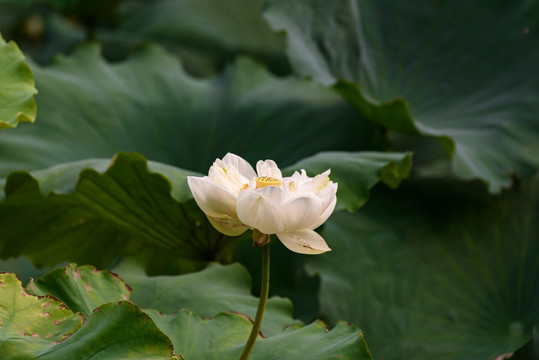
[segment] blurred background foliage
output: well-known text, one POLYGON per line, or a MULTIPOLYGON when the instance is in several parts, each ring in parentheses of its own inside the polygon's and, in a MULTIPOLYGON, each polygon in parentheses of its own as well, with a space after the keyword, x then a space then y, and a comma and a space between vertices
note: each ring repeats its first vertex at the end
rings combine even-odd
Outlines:
MULTIPOLYGON (((321 345, 319 359, 330 359, 332 337, 357 336, 359 330, 339 323, 340 319, 361 327, 374 359, 495 359, 512 354, 515 359, 539 359, 537 323, 539 319, 539 176, 539 78, 532 72, 539 60, 539 1, 453 1, 193 0, 65 0, 0 0, 0 32, 8 43, 0 49, 17 60, 20 67, 1 80, 21 84, 16 110, 0 111, 0 125, 18 128, 0 132, 0 247, 1 270, 15 272, 24 283, 67 261, 114 269, 133 287, 132 302, 170 314, 183 307, 195 313, 178 313, 174 319, 148 313, 177 348, 183 333, 164 330, 180 318, 210 317, 231 310, 250 315, 253 299, 237 300, 223 289, 213 289, 211 271, 222 265, 221 281, 226 284, 240 275, 230 263, 239 262, 252 274, 254 295, 259 287, 259 259, 247 233, 235 240, 217 233, 197 208, 186 185, 186 176, 206 173, 214 159, 232 151, 254 164, 259 159, 274 158, 287 174, 304 167, 311 176, 331 167, 333 180, 339 182, 338 209, 320 231, 334 251, 310 258, 290 252, 274 240, 270 294, 292 299, 274 299, 276 309, 268 312, 268 332, 290 344, 297 338, 279 334, 279 326, 299 327, 299 339, 309 345, 319 330, 317 323, 302 328, 293 317, 307 323, 320 318, 336 329, 321 345), (179 307, 144 298, 143 290, 155 281, 145 275, 172 275, 154 282, 172 282, 198 295, 209 289, 221 295, 202 306, 181 291, 165 292, 179 307), (27 72, 29 65, 35 79, 37 116, 34 101, 35 90, 27 72)), ((343 343, 339 351, 349 358, 370 357, 363 340, 343 343)), ((222 316, 211 325, 245 331, 240 319, 222 316)), ((235 350, 232 340, 220 354, 229 357, 235 350)), ((14 91, 0 85, 0 101, 14 91)), ((269 337, 265 350, 282 340, 269 337)), ((234 285, 247 291, 249 279, 234 285)))

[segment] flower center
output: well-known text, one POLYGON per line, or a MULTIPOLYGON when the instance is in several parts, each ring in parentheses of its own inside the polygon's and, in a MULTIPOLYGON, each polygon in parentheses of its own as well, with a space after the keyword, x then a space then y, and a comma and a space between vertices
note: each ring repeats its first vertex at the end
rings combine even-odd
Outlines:
POLYGON ((262 177, 258 177, 255 179, 256 185, 256 189, 265 188, 263 187, 272 186, 280 186, 282 182, 282 180, 271 177, 264 176, 262 177))

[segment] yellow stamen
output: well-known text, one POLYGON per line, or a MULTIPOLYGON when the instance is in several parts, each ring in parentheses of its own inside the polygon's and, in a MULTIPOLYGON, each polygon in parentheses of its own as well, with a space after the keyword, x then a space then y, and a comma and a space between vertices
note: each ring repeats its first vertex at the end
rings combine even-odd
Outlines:
POLYGON ((258 177, 255 179, 256 185, 256 189, 265 188, 263 187, 272 186, 280 186, 282 182, 282 180, 271 177, 264 176, 262 177, 258 177))

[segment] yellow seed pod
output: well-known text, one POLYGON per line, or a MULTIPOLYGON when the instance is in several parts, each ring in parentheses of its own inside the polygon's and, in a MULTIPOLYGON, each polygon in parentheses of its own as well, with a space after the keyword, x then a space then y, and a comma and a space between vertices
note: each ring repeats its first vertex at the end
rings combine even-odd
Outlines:
POLYGON ((265 188, 263 187, 272 186, 280 186, 282 182, 282 180, 271 177, 264 176, 262 177, 258 177, 255 179, 256 185, 256 189, 265 188))

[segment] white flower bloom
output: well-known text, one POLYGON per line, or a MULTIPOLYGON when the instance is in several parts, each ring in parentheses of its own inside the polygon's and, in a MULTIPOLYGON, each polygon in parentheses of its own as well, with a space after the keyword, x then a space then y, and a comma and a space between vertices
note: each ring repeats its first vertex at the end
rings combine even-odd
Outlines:
POLYGON ((205 213, 216 229, 225 234, 234 236, 242 233, 249 227, 263 234, 275 234, 286 247, 295 252, 307 254, 319 254, 330 250, 323 238, 313 230, 323 224, 335 209, 337 185, 329 179, 329 170, 310 179, 303 170, 294 173, 291 177, 283 178, 278 166, 271 160, 257 162, 257 174, 244 159, 229 153, 221 160, 216 160, 210 169, 208 177, 188 177, 188 182, 196 202, 205 213))

